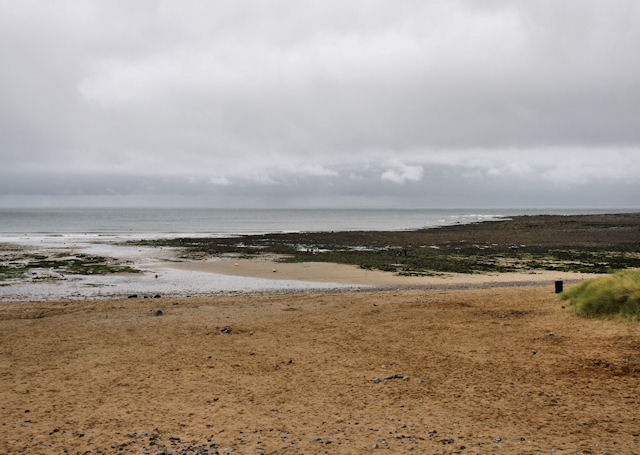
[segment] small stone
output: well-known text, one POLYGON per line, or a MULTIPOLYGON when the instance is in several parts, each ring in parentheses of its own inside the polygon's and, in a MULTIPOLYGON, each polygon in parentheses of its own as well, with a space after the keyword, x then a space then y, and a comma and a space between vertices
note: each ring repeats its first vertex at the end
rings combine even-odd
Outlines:
POLYGON ((379 378, 375 377, 371 379, 371 382, 375 384, 379 383, 382 381, 379 378))
POLYGON ((379 447, 377 443, 374 443, 372 446, 373 449, 377 449, 379 447))
POLYGON ((500 443, 502 441, 501 437, 496 437, 498 438, 495 438, 494 442, 496 443, 500 443))
POLYGON ((161 295, 159 294, 157 294, 152 297, 154 298, 161 298, 161 295))
POLYGON ((156 315, 154 316, 161 316, 163 315, 163 311, 161 310, 156 310, 154 314, 156 315))
POLYGON ((136 436, 136 432, 131 432, 129 434, 128 432, 128 436, 131 438, 134 438, 136 436))
POLYGON ((131 294, 133 295, 129 295, 128 298, 131 299, 136 298, 139 296, 136 294, 131 294))
POLYGON ((555 336, 554 332, 549 332, 548 336, 551 337, 555 337, 555 336))

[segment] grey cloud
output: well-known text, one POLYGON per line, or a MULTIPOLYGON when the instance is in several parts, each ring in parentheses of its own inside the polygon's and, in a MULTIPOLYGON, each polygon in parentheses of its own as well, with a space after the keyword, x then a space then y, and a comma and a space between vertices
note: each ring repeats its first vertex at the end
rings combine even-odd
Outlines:
MULTIPOLYGON (((475 194, 469 203, 491 205, 516 204, 510 194, 517 194, 523 204, 544 205, 561 190, 615 205, 635 188, 640 164, 640 6, 635 1, 493 1, 391 2, 179 2, 3 2, 0 9, 0 58, 6 69, 0 73, 0 154, 3 178, 0 194, 8 197, 143 197, 159 194, 193 197, 203 204, 255 199, 266 205, 309 203, 327 198, 348 203, 427 205, 464 202, 449 196, 462 188, 475 194), (418 190, 437 196, 425 199, 412 194, 418 190), (509 185, 523 186, 522 191, 508 192, 509 185), (584 192, 587 183, 602 191, 584 192)), ((566 196, 567 203, 577 204, 581 200, 566 196)))

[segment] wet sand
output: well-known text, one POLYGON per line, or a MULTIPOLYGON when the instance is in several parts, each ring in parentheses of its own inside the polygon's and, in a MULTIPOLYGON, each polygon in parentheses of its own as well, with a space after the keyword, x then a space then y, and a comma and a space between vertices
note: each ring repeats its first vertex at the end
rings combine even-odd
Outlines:
POLYGON ((640 357, 640 325, 609 321, 584 320, 563 309, 550 286, 459 290, 415 290, 332 294, 112 300, 104 301, 0 303, 0 453, 171 453, 375 453, 551 453, 640 453, 640 357))
POLYGON ((228 258, 216 258, 203 262, 186 262, 169 264, 168 268, 228 275, 280 280, 292 280, 324 282, 381 287, 479 287, 500 284, 519 284, 550 283, 556 280, 575 282, 600 275, 586 273, 547 271, 500 273, 440 273, 433 276, 407 276, 376 270, 368 270, 352 265, 316 262, 298 263, 288 263, 276 262, 274 258, 265 256, 250 259, 228 258))

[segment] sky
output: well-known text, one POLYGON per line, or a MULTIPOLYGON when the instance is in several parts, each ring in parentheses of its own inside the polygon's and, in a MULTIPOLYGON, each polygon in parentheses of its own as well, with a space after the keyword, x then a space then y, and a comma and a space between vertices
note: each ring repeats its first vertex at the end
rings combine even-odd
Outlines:
POLYGON ((365 208, 524 207, 640 207, 640 2, 633 0, 584 0, 302 1, 230 1, 0 0, 0 207, 131 206, 174 207, 361 207, 365 208))

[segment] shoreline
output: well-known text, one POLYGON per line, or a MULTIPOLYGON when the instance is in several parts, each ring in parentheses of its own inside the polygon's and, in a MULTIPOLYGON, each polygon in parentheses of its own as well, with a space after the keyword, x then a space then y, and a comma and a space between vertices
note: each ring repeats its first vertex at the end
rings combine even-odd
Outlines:
POLYGON ((0 300, 54 300, 62 298, 111 298, 130 295, 165 296, 257 294, 324 291, 346 288, 388 289, 484 287, 581 280, 622 268, 640 267, 640 213, 604 215, 538 215, 421 230, 312 232, 224 237, 173 238, 124 243, 72 240, 65 238, 43 243, 36 238, 10 244, 0 244, 0 300))

